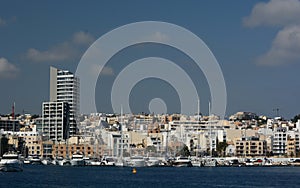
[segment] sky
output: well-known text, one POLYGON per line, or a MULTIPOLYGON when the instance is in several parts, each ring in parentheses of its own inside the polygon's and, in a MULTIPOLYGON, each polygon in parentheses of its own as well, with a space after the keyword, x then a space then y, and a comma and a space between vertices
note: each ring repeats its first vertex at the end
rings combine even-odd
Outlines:
MULTIPOLYGON (((122 1, 42 1, 5 1, 1 0, 0 7, 0 114, 10 113, 12 104, 16 103, 16 113, 24 113, 41 114, 42 102, 49 100, 49 74, 50 66, 69 70, 75 73, 82 56, 95 40, 114 29, 130 23, 146 21, 160 21, 175 24, 188 30, 196 35, 204 41, 216 58, 222 71, 226 86, 227 96, 226 117, 239 111, 247 111, 272 117, 277 113, 273 110, 279 108, 279 115, 288 119, 300 113, 300 84, 299 80, 300 60, 300 0, 269 0, 263 1, 249 0, 228 2, 215 0, 193 1, 148 1, 144 0, 122 1)), ((200 111, 204 114, 208 114, 208 103, 211 94, 204 74, 189 66, 189 58, 181 52, 167 46, 154 44, 132 45, 113 56, 99 78, 95 91, 97 110, 103 112, 112 112, 112 107, 110 103, 110 88, 123 67, 138 59, 151 56, 163 57, 174 61, 179 65, 185 66, 185 70, 195 83, 201 102, 200 111)), ((154 78, 139 81, 132 89, 129 102, 133 112, 149 112, 153 107, 159 113, 160 108, 169 113, 174 113, 180 111, 179 96, 175 89, 166 81, 154 78)), ((92 70, 86 74, 93 74, 92 70)), ((163 34, 156 37, 164 37, 163 34)))

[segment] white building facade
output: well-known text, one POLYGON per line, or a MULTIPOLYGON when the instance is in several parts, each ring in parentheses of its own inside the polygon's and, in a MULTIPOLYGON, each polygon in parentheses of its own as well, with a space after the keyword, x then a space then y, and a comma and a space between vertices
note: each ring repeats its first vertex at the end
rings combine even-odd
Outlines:
POLYGON ((52 67, 50 67, 50 102, 66 102, 69 104, 70 112, 70 118, 69 135, 72 136, 76 135, 77 131, 78 118, 80 106, 80 83, 79 78, 74 75, 74 74, 67 70, 60 70, 56 68, 52 67))
POLYGON ((69 124, 70 116, 69 118, 70 112, 69 104, 66 102, 45 102, 43 103, 42 116, 42 130, 43 136, 49 139, 50 140, 57 142, 63 141, 69 137, 69 131, 68 133, 70 122, 69 124))

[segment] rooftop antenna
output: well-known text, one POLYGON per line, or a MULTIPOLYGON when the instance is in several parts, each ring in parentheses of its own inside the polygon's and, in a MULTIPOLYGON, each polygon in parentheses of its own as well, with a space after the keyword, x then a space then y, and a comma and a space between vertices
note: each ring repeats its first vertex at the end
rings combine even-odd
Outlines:
POLYGON ((275 109, 272 110, 275 111, 276 111, 276 117, 279 117, 279 111, 280 109, 279 108, 275 108, 275 109))

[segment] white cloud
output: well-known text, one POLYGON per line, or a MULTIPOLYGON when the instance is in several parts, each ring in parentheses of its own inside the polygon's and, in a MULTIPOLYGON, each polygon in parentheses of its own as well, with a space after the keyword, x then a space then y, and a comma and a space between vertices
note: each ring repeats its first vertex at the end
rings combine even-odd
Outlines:
POLYGON ((99 76, 100 72, 100 68, 101 70, 101 75, 106 76, 110 76, 114 75, 114 72, 112 68, 110 67, 100 67, 102 66, 95 64, 93 64, 90 66, 91 70, 90 70, 93 75, 95 76, 99 76))
POLYGON ((275 38, 273 39, 272 44, 269 50, 264 54, 257 58, 258 64, 263 65, 281 65, 291 63, 300 62, 300 0, 270 0, 269 2, 265 2, 257 3, 252 10, 251 14, 243 20, 244 25, 248 27, 267 26, 277 26, 281 27, 275 38))
POLYGON ((2 26, 6 24, 6 21, 2 18, 0 16, 0 26, 2 26))
POLYGON ((286 26, 296 24, 300 24, 300 1, 298 0, 272 0, 266 3, 265 2, 257 3, 252 10, 251 15, 247 17, 243 20, 244 25, 250 27, 254 27, 262 25, 277 26, 286 26))
POLYGON ((34 62, 59 62, 64 61, 71 60, 81 55, 82 51, 82 48, 86 48, 89 45, 95 40, 93 36, 88 33, 86 33, 81 31, 76 33, 75 33, 71 39, 65 42, 55 45, 47 50, 44 50, 44 51, 33 48, 28 49, 25 56, 28 59, 34 62))
POLYGON ((19 70, 16 66, 11 63, 6 59, 2 57, 0 59, 0 79, 3 78, 15 78, 17 75, 19 71, 19 70))
POLYGON ((274 40, 273 39, 272 45, 269 51, 265 54, 258 58, 258 63, 264 65, 279 65, 283 64, 299 62, 300 64, 300 25, 290 26, 284 28, 280 31, 278 33, 274 40))
POLYGON ((73 41, 75 44, 82 45, 88 45, 95 41, 95 39, 91 34, 81 31, 76 33, 73 36, 73 41))

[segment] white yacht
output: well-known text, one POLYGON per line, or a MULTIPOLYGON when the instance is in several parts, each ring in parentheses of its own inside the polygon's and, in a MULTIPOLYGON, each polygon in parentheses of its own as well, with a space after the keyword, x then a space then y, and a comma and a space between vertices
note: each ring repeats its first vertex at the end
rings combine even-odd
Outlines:
POLYGON ((96 158, 92 158, 91 160, 90 158, 90 166, 100 166, 101 164, 101 160, 96 158))
POLYGON ((38 165, 42 164, 40 157, 36 155, 32 156, 29 157, 30 164, 37 165, 38 165))
POLYGON ((217 161, 214 159, 209 157, 207 158, 203 158, 202 161, 204 167, 216 167, 217 165, 217 161))
POLYGON ((163 161, 161 160, 156 157, 149 157, 147 158, 146 159, 146 166, 151 167, 153 167, 160 166, 161 162, 163 161))
POLYGON ((57 157, 56 162, 59 166, 67 166, 71 165, 70 159, 69 158, 57 157))
POLYGON ((144 167, 146 166, 146 162, 144 158, 145 157, 139 156, 135 156, 131 157, 125 160, 124 165, 124 166, 133 167, 144 167))
POLYGON ((115 166, 116 165, 116 161, 115 158, 107 156, 106 156, 104 157, 103 157, 100 164, 104 166, 115 166))
POLYGON ((21 160, 19 158, 18 154, 15 152, 6 152, 2 157, 0 163, 0 171, 9 172, 16 172, 23 171, 23 164, 21 160))
POLYGON ((49 158, 45 158, 40 162, 44 165, 52 165, 53 164, 51 159, 49 158))
POLYGON ((192 157, 191 160, 192 166, 195 167, 202 167, 203 165, 201 160, 197 157, 192 157))
POLYGON ((71 160, 71 162, 70 160, 72 166, 84 166, 85 164, 85 162, 83 154, 79 152, 75 152, 77 153, 73 153, 71 160))
POLYGON ((172 163, 173 166, 178 167, 191 167, 192 165, 191 161, 188 157, 184 157, 180 156, 178 157, 176 157, 174 161, 172 163))

